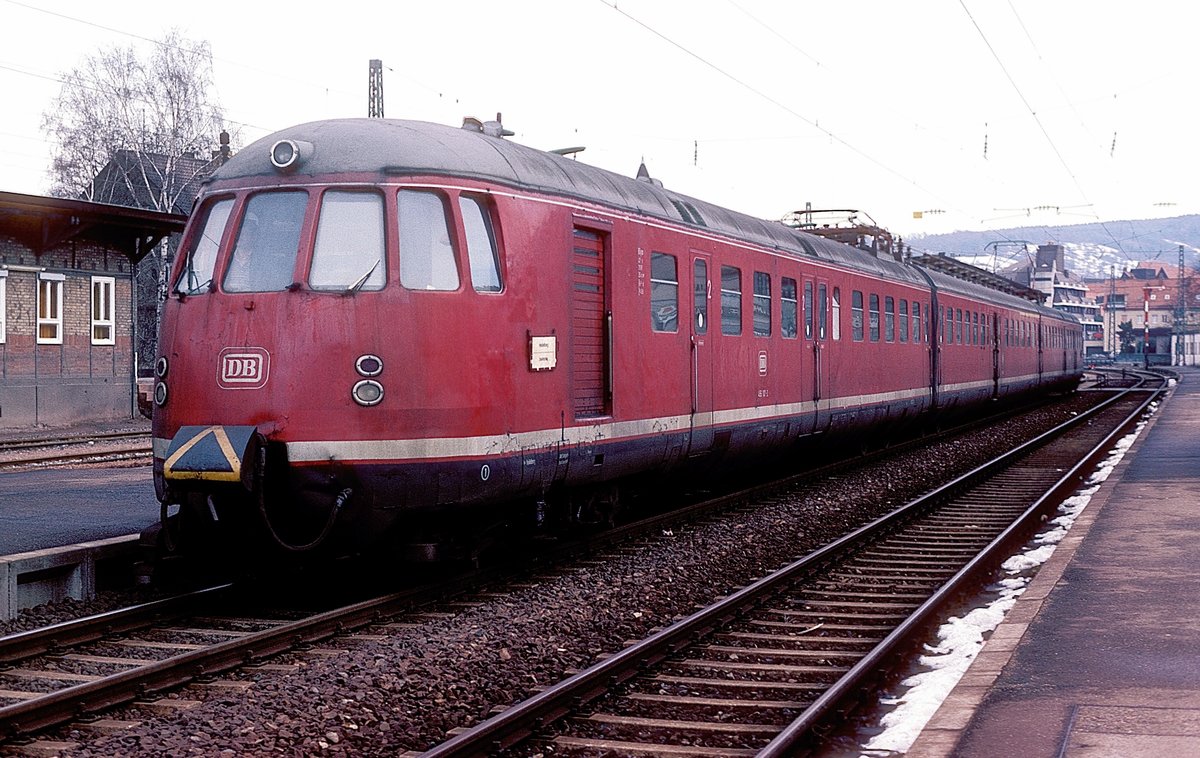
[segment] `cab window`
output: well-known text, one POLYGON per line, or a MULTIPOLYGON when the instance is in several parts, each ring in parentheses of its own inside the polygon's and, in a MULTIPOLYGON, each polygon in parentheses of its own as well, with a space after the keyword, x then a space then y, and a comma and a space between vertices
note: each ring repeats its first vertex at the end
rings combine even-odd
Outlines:
POLYGON ((464 196, 458 198, 466 236, 472 286, 477 292, 501 292, 502 283, 496 238, 487 206, 475 198, 464 196))
POLYGON ((193 295, 209 291, 213 278, 218 249, 234 203, 233 198, 225 198, 207 205, 203 212, 201 225, 192 238, 186 255, 185 264, 174 290, 178 294, 193 295))
POLYGON ((428 191, 402 190, 398 193, 399 247, 401 284, 405 287, 414 290, 449 291, 458 289, 460 280, 456 263, 445 206, 440 195, 428 191))
POLYGON ((228 292, 268 292, 285 290, 292 284, 304 215, 308 199, 307 193, 298 191, 281 191, 255 194, 247 201, 228 266, 222 281, 222 288, 228 292))
POLYGON ((383 289, 386 277, 384 258, 384 209, 381 195, 371 192, 327 191, 322 198, 312 262, 309 275, 309 284, 312 289, 342 291, 383 289))

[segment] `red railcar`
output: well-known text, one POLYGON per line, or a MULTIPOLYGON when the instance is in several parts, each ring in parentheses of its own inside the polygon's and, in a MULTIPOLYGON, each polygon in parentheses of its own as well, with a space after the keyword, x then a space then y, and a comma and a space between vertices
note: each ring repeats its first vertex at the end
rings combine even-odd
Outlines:
POLYGON ((492 130, 458 129, 417 122, 361 119, 318 122, 284 130, 238 152, 205 186, 186 234, 163 315, 154 424, 156 490, 194 540, 219 542, 265 532, 290 549, 367 544, 417 514, 464 514, 452 523, 469 532, 483 509, 511 503, 570 503, 575 514, 613 501, 615 483, 631 475, 720 466, 741 457, 803 450, 805 445, 1016 393, 1068 386, 1080 376, 1081 328, 1070 317, 980 285, 732 211, 503 139, 492 130))

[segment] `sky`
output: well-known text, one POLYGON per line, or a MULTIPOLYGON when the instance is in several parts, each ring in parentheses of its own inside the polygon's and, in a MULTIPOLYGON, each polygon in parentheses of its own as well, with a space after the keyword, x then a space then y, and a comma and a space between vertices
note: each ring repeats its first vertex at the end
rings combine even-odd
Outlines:
POLYGON ((766 219, 810 207, 858 209, 899 236, 1037 225, 1040 227, 1200 213, 1197 88, 1194 30, 1200 27, 1200 4, 1161 0, 1132 3, 1109 0, 825 0, 441 0, 304 4, 42 0, 0 0, 0 191, 47 193, 50 145, 40 125, 66 74, 102 48, 134 46, 145 53, 172 28, 212 46, 217 99, 242 145, 299 122, 367 115, 369 58, 382 59, 385 116, 459 125, 467 115, 486 120, 500 112, 515 141, 544 150, 584 145, 576 159, 632 177, 643 159, 651 175, 672 190, 766 219))

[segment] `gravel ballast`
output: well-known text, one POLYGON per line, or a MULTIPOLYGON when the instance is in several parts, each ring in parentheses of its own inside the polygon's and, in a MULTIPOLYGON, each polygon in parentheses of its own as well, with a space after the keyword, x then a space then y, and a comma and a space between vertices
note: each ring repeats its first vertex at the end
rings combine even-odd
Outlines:
MULTIPOLYGON (((636 639, 768 573, 1028 437, 1092 405, 1092 399, 1081 396, 970 437, 911 452, 859 470, 801 486, 756 505, 666 531, 656 537, 494 590, 448 616, 431 615, 397 619, 413 625, 389 628, 383 641, 334 638, 321 650, 293 653, 271 661, 287 670, 241 669, 230 678, 254 682, 248 689, 190 686, 172 697, 202 701, 190 709, 164 713, 136 706, 105 717, 140 720, 140 725, 110 734, 68 725, 44 737, 78 744, 63 754, 83 756, 136 755, 389 755, 427 748, 445 739, 448 730, 484 721, 493 707, 511 704, 636 639)), ((41 608, 33 625, 23 616, 0 631, 44 624, 55 611, 41 608)))

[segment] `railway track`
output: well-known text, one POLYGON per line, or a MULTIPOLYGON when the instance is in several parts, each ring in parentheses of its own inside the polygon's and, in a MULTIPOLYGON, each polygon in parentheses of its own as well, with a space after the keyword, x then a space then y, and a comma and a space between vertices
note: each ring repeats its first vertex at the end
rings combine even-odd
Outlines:
POLYGON ((0 468, 39 467, 85 463, 96 463, 135 460, 149 457, 152 452, 150 436, 147 432, 109 432, 89 435, 85 437, 50 437, 7 440, 0 442, 0 468))
MULTIPOLYGON (((299 618, 262 618, 267 614, 239 612, 222 606, 230 588, 216 589, 194 597, 175 599, 0 639, 0 676, 35 684, 27 688, 0 689, 0 741, 27 734, 83 716, 92 715, 121 704, 144 700, 177 687, 339 635, 376 634, 367 627, 388 628, 388 620, 422 606, 439 602, 497 581, 496 572, 473 572, 448 582, 375 598, 360 603, 299 618)), ((543 555, 541 566, 579 556, 581 552, 607 549, 642 532, 653 533, 680 521, 733 505, 777 484, 724 496, 686 510, 659 516, 599 535, 595 539, 563 545, 543 555)), ((849 642, 846 650, 865 653, 867 642, 849 642)))
POLYGON ((1041 523, 1041 516, 1071 492, 1122 431, 1137 420, 1159 391, 1125 391, 1102 405, 676 623, 426 752, 427 758, 493 754, 506 750, 561 755, 781 756, 814 746, 823 719, 888 669, 897 652, 923 631, 945 604, 974 585, 1041 523))
POLYGON ((262 612, 262 593, 240 598, 238 588, 225 584, 107 613, 0 638, 0 678, 19 679, 34 684, 27 689, 0 689, 0 742, 136 701, 152 701, 162 693, 242 666, 260 663, 283 652, 309 646, 336 635, 348 636, 368 625, 450 596, 478 583, 478 576, 465 576, 314 613, 262 612))

